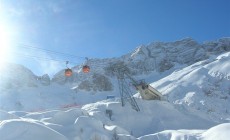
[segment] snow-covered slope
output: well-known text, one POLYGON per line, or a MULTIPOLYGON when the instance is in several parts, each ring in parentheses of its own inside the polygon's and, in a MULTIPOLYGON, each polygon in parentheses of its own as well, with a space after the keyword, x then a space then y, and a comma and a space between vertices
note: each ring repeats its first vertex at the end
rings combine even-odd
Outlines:
POLYGON ((191 114, 186 114, 178 110, 167 102, 153 101, 147 101, 139 100, 138 102, 141 107, 141 111, 137 112, 128 105, 122 108, 119 102, 103 101, 86 105, 81 108, 61 109, 39 112, 9 112, 8 118, 6 117, 1 120, 0 127, 0 135, 5 139, 3 140, 16 138, 27 140, 31 139, 31 137, 36 136, 36 139, 46 139, 49 135, 49 139, 55 139, 59 137, 59 139, 64 139, 66 138, 72 140, 78 139, 82 140, 95 138, 109 140, 116 135, 119 137, 135 138, 164 130, 187 129, 206 129, 214 125, 214 123, 191 114), (11 116, 18 116, 14 120, 11 116), (111 116, 108 115, 109 109, 111 112, 111 116), (13 131, 14 129, 18 131, 13 131), (15 133, 10 133, 12 131, 15 133))
POLYGON ((1 118, 0 127, 0 135, 3 140, 12 140, 16 138, 20 140, 28 140, 33 139, 37 140, 41 139, 60 140, 64 139, 73 140, 83 140, 87 139, 98 140, 109 140, 113 139, 130 140, 148 140, 152 139, 175 140, 193 139, 196 140, 208 140, 213 139, 228 140, 230 123, 223 124, 215 126, 215 123, 209 121, 192 114, 189 114, 177 109, 167 102, 138 100, 138 104, 142 107, 140 112, 133 111, 130 106, 121 107, 119 102, 103 101, 86 105, 81 108, 76 107, 72 108, 60 109, 37 112, 22 112, 12 111, 7 113, 5 112, 0 112, 6 117, 1 118), (112 112, 110 117, 108 112, 112 112))
POLYGON ((5 63, 4 66, 0 70, 0 89, 9 89, 23 87, 23 86, 30 87, 36 86, 36 77, 31 70, 28 69, 21 65, 9 63, 5 63))
POLYGON ((156 140, 160 139, 167 140, 182 140, 186 139, 203 140, 218 139, 223 140, 227 140, 230 135, 230 115, 229 110, 230 102, 229 98, 230 94, 230 65, 229 38, 221 39, 216 42, 209 42, 201 45, 190 39, 186 39, 179 41, 168 43, 155 43, 137 48, 133 53, 125 55, 120 58, 106 59, 92 59, 90 65, 92 71, 88 74, 79 72, 80 66, 73 67, 74 75, 70 78, 65 78, 62 71, 56 74, 51 81, 48 75, 38 76, 34 75, 31 71, 20 65, 12 64, 8 64, 7 69, 1 69, 0 98, 0 134, 1 140, 12 140, 16 139, 23 140, 38 140, 42 139, 57 140, 119 140, 156 140), (168 101, 146 101, 136 97, 140 110, 138 113, 127 103, 123 108, 120 103, 116 77, 110 72, 111 64, 123 62, 120 60, 123 60, 130 70, 130 74, 137 79, 145 79, 149 82, 157 81, 150 85, 156 88, 166 97, 168 101), (116 99, 105 100, 107 95, 115 95, 116 99), (156 59, 152 54, 160 54, 156 59), (102 81, 107 81, 105 86, 102 81), (197 46, 195 50, 193 46, 197 46))
POLYGON ((221 124, 213 127, 207 130, 168 130, 153 134, 140 137, 138 140, 176 140, 214 140, 227 140, 229 139, 230 127, 230 123, 224 123, 226 124, 221 124))
POLYGON ((230 52, 218 56, 214 56, 209 59, 202 61, 196 63, 180 70, 174 72, 168 76, 152 84, 152 86, 156 87, 163 95, 167 96, 169 101, 174 104, 188 108, 192 109, 196 112, 201 112, 209 114, 209 117, 215 121, 219 121, 223 122, 230 119, 230 109, 229 111, 230 102, 230 52))

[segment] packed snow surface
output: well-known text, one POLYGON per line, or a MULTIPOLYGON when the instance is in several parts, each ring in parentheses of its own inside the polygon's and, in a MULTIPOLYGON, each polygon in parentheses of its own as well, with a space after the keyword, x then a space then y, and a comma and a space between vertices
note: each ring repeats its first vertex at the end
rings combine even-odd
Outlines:
POLYGON ((72 140, 99 139, 110 140, 117 137, 123 140, 130 139, 147 140, 160 138, 161 139, 179 140, 191 138, 199 140, 214 139, 226 140, 229 135, 230 127, 230 123, 221 124, 219 125, 191 114, 186 114, 182 111, 176 109, 169 102, 153 101, 145 101, 137 100, 141 107, 141 111, 139 112, 132 110, 130 106, 121 107, 120 102, 104 101, 86 105, 81 108, 76 107, 70 108, 37 112, 22 112, 12 111, 8 113, 4 112, 5 116, 1 121, 0 126, 0 133, 1 139, 6 140, 12 139, 27 140, 35 139, 36 140, 49 138, 51 140, 63 140, 67 139, 72 140), (106 112, 106 110, 112 110, 112 114, 111 119, 106 112))

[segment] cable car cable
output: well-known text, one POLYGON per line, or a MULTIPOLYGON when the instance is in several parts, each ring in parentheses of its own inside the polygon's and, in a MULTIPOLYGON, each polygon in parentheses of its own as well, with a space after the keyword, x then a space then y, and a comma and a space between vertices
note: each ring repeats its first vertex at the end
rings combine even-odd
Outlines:
POLYGON ((47 49, 40 48, 29 45, 21 44, 19 44, 19 46, 24 48, 27 49, 35 49, 45 52, 49 54, 50 53, 62 55, 64 56, 76 58, 84 59, 87 57, 78 56, 71 54, 64 53, 56 51, 54 51, 47 49))
MULTIPOLYGON (((65 60, 57 59, 50 58, 44 57, 42 57, 30 55, 18 53, 13 53, 16 55, 23 57, 27 57, 41 60, 46 61, 50 61, 63 62, 61 63, 66 62, 65 60)), ((76 62, 70 61, 69 62, 69 63, 76 64, 76 62)))

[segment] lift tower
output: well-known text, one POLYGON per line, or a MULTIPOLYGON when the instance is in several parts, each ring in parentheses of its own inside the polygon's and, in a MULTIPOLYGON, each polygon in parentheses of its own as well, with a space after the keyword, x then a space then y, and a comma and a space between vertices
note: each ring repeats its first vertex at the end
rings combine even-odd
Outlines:
POLYGON ((128 68, 123 66, 125 65, 115 64, 113 67, 113 71, 116 75, 118 80, 119 89, 120 93, 122 106, 124 106, 126 102, 129 102, 133 109, 137 111, 140 111, 139 107, 136 101, 132 95, 132 93, 129 87, 129 85, 127 81, 126 80, 125 74, 128 69, 126 69, 128 68))
POLYGON ((130 89, 129 82, 128 83, 126 79, 129 79, 132 83, 133 86, 135 86, 136 90, 139 91, 140 95, 141 95, 142 99, 147 100, 162 100, 163 98, 162 94, 150 85, 148 84, 144 81, 143 80, 139 82, 140 81, 135 80, 132 76, 130 76, 128 71, 129 71, 128 67, 123 63, 117 63, 112 66, 113 70, 113 71, 117 77, 118 81, 119 88, 121 99, 122 106, 126 105, 125 104, 125 102, 129 102, 131 104, 132 108, 136 110, 136 111, 140 111, 140 110, 134 98, 130 89))

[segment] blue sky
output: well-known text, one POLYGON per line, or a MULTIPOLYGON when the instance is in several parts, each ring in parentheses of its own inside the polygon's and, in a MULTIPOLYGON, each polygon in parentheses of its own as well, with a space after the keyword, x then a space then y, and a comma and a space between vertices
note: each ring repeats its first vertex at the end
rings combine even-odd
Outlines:
MULTIPOLYGON (((53 56, 48 53, 31 50, 19 47, 22 44, 59 52, 73 54, 82 58, 76 58, 68 61, 84 61, 83 57, 98 58, 118 57, 132 51, 138 46, 142 44, 146 45, 155 41, 175 41, 186 37, 190 37, 200 42, 217 39, 230 36, 230 0, 0 0, 0 18, 1 36, 10 41, 11 50, 15 50, 35 56, 45 56, 54 59, 58 56, 53 56)), ((25 65, 31 69, 37 74, 46 73, 52 74, 64 67, 64 64, 37 61, 22 57, 11 60, 25 65)), ((69 58, 57 58, 65 60, 69 58)))

